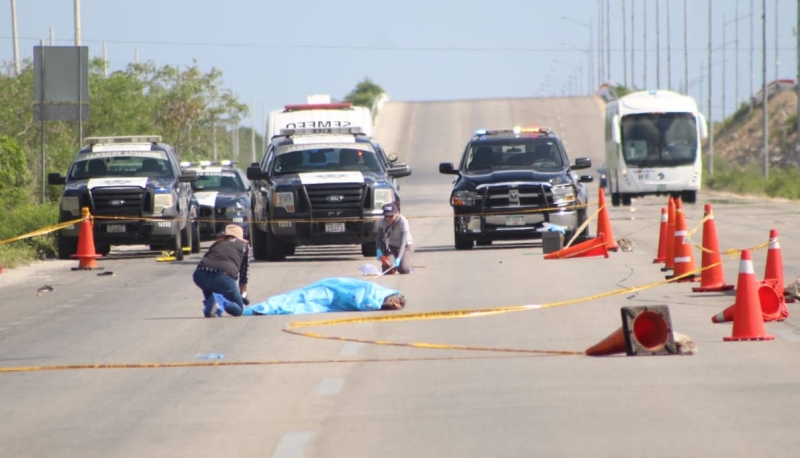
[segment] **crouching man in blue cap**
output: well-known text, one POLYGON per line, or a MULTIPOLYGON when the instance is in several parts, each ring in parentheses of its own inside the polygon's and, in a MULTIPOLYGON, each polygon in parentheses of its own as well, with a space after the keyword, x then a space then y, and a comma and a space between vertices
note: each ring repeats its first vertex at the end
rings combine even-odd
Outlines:
POLYGON ((249 243, 243 237, 243 230, 239 225, 230 224, 225 227, 224 232, 219 234, 198 265, 193 275, 194 282, 202 291, 205 299, 203 313, 206 318, 221 317, 223 310, 214 298, 213 293, 221 294, 227 300, 224 311, 234 316, 241 316, 246 302, 249 264, 249 243))
POLYGON ((407 219, 399 213, 399 209, 396 203, 390 202, 382 206, 384 218, 379 222, 376 239, 377 253, 377 259, 382 262, 383 271, 392 268, 394 273, 407 274, 411 272, 412 268, 413 243, 407 219))

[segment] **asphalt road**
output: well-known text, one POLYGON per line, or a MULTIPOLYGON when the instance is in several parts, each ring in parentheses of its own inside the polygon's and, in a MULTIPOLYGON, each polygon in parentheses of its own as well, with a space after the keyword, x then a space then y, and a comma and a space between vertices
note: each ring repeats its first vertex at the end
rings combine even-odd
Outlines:
MULTIPOLYGON (((402 211, 411 220, 416 268, 411 275, 382 277, 377 281, 406 295, 407 310, 394 312, 204 319, 201 312, 201 296, 190 276, 201 255, 189 255, 184 262, 162 263, 145 250, 116 250, 99 264, 114 275, 70 271, 77 262, 52 260, 1 274, 0 284, 0 456, 163 457, 448 457, 453 456, 646 457, 797 457, 800 449, 800 306, 790 303, 788 320, 765 324, 774 341, 723 342, 733 332, 731 324, 712 324, 710 318, 733 303, 735 293, 692 293, 690 283, 662 284, 636 292, 629 289, 665 279, 655 263, 662 198, 637 199, 632 206, 610 209, 614 238, 630 240, 634 250, 596 258, 544 261, 540 243, 500 243, 457 253, 453 248, 449 189, 452 177, 438 174, 438 162, 457 162, 473 129, 507 127, 516 124, 549 126, 562 136, 572 157, 591 156, 597 169, 602 163, 602 115, 600 101, 586 97, 386 104, 376 126, 376 138, 413 168, 413 176, 402 179, 402 211), (693 338, 699 352, 694 356, 590 357, 578 354, 621 327, 621 306, 668 305, 674 329, 693 338), (511 307, 519 305, 547 305, 522 311, 500 310, 492 315, 317 326, 306 330, 332 339, 291 335, 283 331, 288 323, 354 317, 403 316, 412 313, 511 307), (442 344, 444 349, 412 347, 410 343, 442 344), (212 353, 223 354, 223 360, 197 358, 212 353), (45 284, 54 291, 37 292, 45 284)), ((700 193, 697 204, 686 206, 689 227, 699 227, 705 202, 712 204, 722 249, 756 247, 767 242, 770 228, 779 230, 786 284, 800 275, 800 219, 794 203, 700 193)), ((357 247, 304 248, 284 263, 254 263, 249 291, 255 301, 331 276, 360 276, 359 266, 376 261, 362 257, 357 247)), ((736 257, 725 264, 726 282, 736 284, 739 265, 736 257)), ((756 277, 763 278, 766 249, 753 251, 756 277)), ((596 204, 597 186, 591 185, 592 204, 596 204)), ((691 238, 700 244, 702 229, 691 238)))

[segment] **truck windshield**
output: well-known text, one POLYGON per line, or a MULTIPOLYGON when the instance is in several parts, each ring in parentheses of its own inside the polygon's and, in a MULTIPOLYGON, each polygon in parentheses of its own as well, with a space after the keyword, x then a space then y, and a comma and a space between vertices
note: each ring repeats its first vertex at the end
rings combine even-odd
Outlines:
POLYGON ((622 139, 623 153, 626 164, 631 167, 650 167, 688 165, 694 163, 698 153, 698 135, 695 117, 690 113, 663 113, 657 114, 649 113, 628 115, 622 118, 622 139))
POLYGON ((364 149, 357 149, 348 144, 348 147, 320 148, 287 151, 282 153, 279 151, 272 163, 272 170, 274 175, 315 172, 340 171, 355 171, 379 173, 384 173, 375 152, 364 149))
POLYGON ((192 185, 193 190, 197 192, 204 191, 213 191, 225 193, 237 193, 245 191, 245 187, 238 175, 232 172, 219 172, 197 171, 197 180, 192 185))
POLYGON ((169 163, 166 154, 158 151, 150 152, 100 152, 82 153, 73 163, 68 176, 68 180, 82 180, 91 178, 114 177, 137 177, 170 178, 175 177, 169 163))
POLYGON ((482 143, 474 143, 469 147, 465 161, 465 170, 470 171, 475 171, 508 168, 530 168, 541 171, 559 171, 564 169, 563 157, 557 144, 552 140, 532 142, 512 141, 507 142, 486 144, 482 143))

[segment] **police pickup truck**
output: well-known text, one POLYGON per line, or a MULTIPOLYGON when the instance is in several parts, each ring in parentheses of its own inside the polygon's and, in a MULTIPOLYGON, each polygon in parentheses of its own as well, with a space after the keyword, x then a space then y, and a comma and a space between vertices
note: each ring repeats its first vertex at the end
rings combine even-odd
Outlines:
MULTIPOLYGON (((170 145, 161 142, 161 136, 125 136, 121 137, 95 137, 85 138, 88 145, 79 150, 65 177, 59 173, 50 173, 47 178, 50 185, 65 185, 59 208, 59 222, 74 220, 80 217, 82 208, 87 206, 94 217, 93 232, 96 250, 101 254, 108 254, 112 245, 127 245, 148 244, 153 250, 168 249, 173 251, 177 260, 183 259, 183 247, 199 249, 199 245, 192 241, 199 235, 192 221, 191 209, 192 191, 189 183, 197 178, 194 174, 182 173, 178 158, 170 145)), ((61 259, 69 259, 77 250, 79 228, 77 224, 59 231, 57 236, 58 254, 61 259)))
POLYGON ((412 170, 405 164, 388 165, 377 155, 379 145, 362 133, 360 128, 339 128, 285 129, 271 140, 260 163, 253 163, 247 170, 247 176, 252 185, 252 207, 250 237, 254 258, 258 260, 281 261, 288 255, 293 255, 297 246, 312 245, 361 245, 361 253, 367 257, 376 256, 375 238, 383 204, 394 201, 399 204, 400 196, 390 179, 409 176, 412 170))
MULTIPOLYGON (((560 138, 546 128, 516 128, 512 129, 494 130, 478 130, 468 142, 457 169, 452 163, 440 163, 439 173, 456 175, 450 198, 454 213, 454 237, 456 250, 470 249, 475 245, 490 245, 493 240, 508 240, 541 238, 541 230, 548 224, 561 226, 569 239, 586 219, 588 198, 584 183, 593 182, 592 175, 577 176, 572 170, 591 168, 591 158, 577 158, 572 166, 560 138)), ((588 230, 584 230, 579 238, 588 237, 588 230)))

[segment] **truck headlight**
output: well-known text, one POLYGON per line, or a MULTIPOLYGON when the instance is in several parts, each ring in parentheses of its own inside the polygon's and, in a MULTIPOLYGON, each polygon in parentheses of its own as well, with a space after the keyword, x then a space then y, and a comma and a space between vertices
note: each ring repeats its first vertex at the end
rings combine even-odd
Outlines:
POLYGON ((383 205, 390 202, 393 202, 393 194, 391 189, 375 189, 374 194, 374 202, 373 209, 378 210, 382 209, 383 205))
POLYGON ((62 211, 67 212, 75 216, 80 216, 79 199, 77 196, 66 196, 62 198, 60 205, 62 211))
POLYGON ((458 206, 473 206, 475 202, 476 196, 476 192, 472 191, 455 191, 451 197, 451 205, 455 207, 458 206))
POLYGON ((160 192, 160 194, 157 190, 154 196, 153 211, 155 213, 162 213, 165 209, 172 208, 174 204, 173 193, 172 195, 171 191, 165 192, 160 192))
POLYGON ((292 192, 276 192, 274 195, 274 206, 283 208, 290 213, 294 213, 295 209, 294 201, 294 197, 292 192))
POLYGON ((565 186, 556 186, 552 188, 552 192, 555 205, 561 205, 571 203, 576 200, 575 188, 571 185, 565 186))

